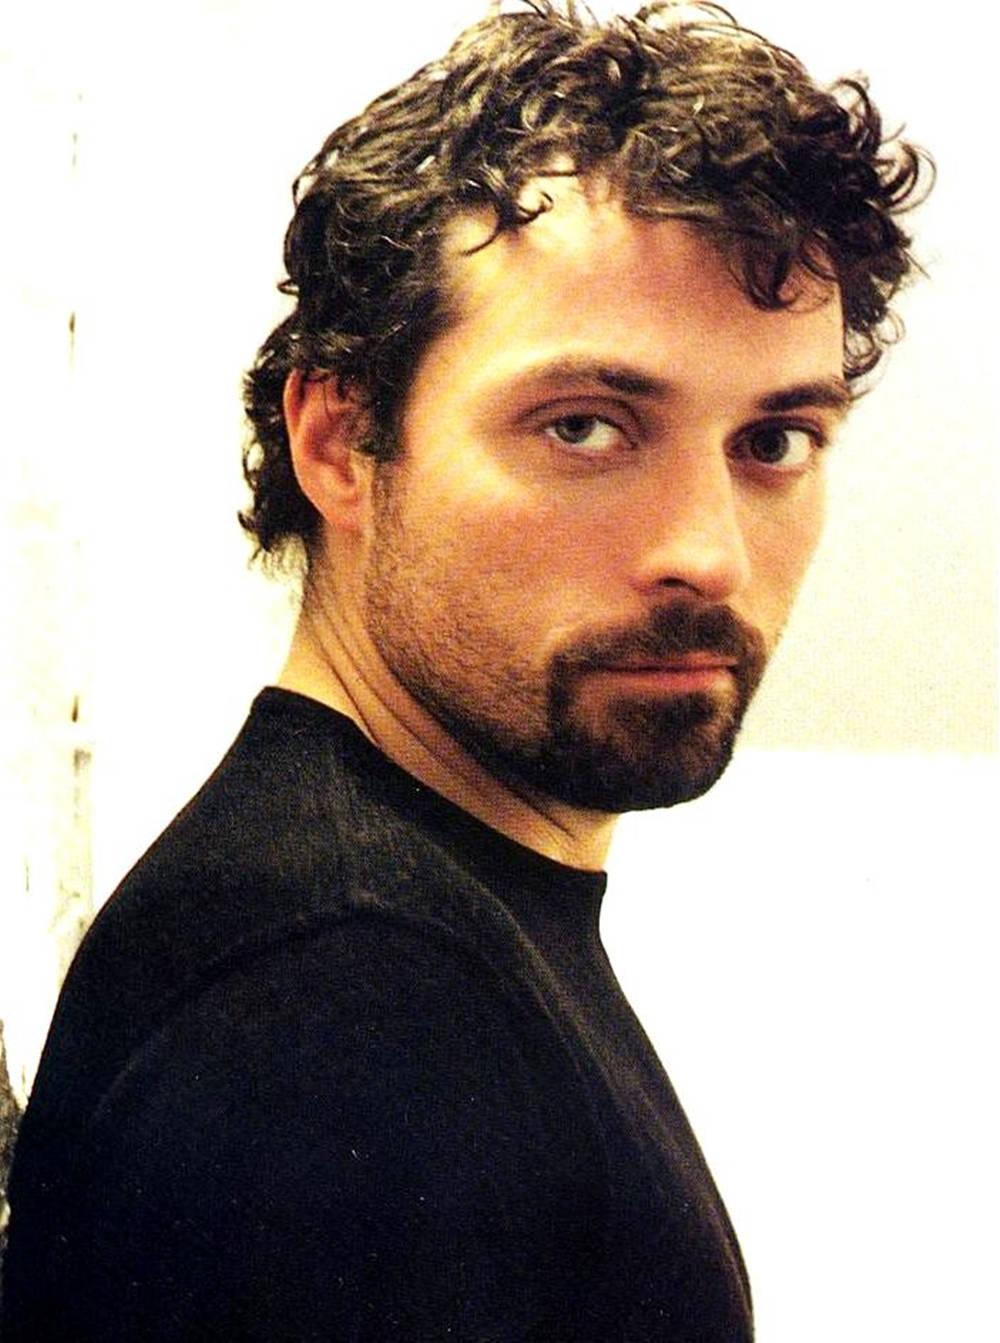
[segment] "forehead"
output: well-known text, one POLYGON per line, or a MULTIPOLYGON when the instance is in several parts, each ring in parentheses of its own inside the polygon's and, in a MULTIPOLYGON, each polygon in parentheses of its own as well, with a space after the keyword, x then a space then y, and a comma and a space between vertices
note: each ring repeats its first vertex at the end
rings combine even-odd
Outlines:
POLYGON ((551 206, 528 225, 491 237, 495 221, 484 212, 455 219, 445 239, 444 266, 453 321, 428 352, 430 364, 445 364, 453 377, 468 385, 487 375, 494 379, 570 355, 632 365, 654 377, 711 386, 719 397, 751 390, 762 395, 779 385, 840 376, 843 366, 843 321, 838 289, 803 271, 793 276, 791 306, 774 311, 761 310, 745 295, 721 252, 700 229, 675 218, 653 219, 627 214, 605 188, 570 176, 538 179, 526 192, 522 203, 532 209, 545 194, 551 206))

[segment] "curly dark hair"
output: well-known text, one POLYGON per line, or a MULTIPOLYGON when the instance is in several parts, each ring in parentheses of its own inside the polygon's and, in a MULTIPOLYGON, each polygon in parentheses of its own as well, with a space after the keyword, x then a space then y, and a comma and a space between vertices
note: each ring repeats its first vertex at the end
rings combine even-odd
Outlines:
POLYGON ((421 353, 448 322, 440 249, 444 230, 459 212, 489 207, 497 233, 527 225, 547 204, 528 210, 521 197, 528 181, 553 168, 606 179, 624 209, 640 217, 682 217, 704 230, 719 247, 750 300, 768 310, 788 303, 787 279, 798 266, 839 284, 845 318, 845 376, 856 387, 900 331, 889 302, 916 266, 897 216, 917 199, 933 165, 923 150, 883 133, 880 116, 860 76, 820 89, 794 56, 739 25, 724 9, 665 0, 644 7, 635 17, 599 22, 570 0, 523 0, 528 7, 490 17, 462 34, 443 59, 429 64, 331 134, 294 184, 295 213, 285 238, 286 293, 296 300, 294 310, 266 340, 245 380, 245 404, 253 434, 244 452, 244 472, 254 500, 240 520, 261 553, 278 560, 302 545, 308 562, 320 520, 294 478, 282 405, 283 384, 292 370, 333 378, 361 398, 369 428, 363 448, 384 461, 397 454, 402 407, 421 353))

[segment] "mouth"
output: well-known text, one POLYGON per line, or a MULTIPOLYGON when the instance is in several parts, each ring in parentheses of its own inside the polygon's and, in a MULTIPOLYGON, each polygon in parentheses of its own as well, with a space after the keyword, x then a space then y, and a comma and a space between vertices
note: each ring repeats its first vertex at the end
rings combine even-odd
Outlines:
POLYGON ((619 663, 611 663, 594 668, 592 674, 612 681, 621 688, 672 694, 704 693, 721 690, 734 679, 735 659, 714 653, 697 652, 652 659, 630 660, 619 663))

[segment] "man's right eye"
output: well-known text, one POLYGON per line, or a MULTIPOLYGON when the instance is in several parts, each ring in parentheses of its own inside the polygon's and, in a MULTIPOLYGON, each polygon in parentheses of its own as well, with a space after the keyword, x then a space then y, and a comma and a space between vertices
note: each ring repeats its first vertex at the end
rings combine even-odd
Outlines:
POLYGON ((544 432, 550 437, 567 446, 581 448, 596 454, 614 451, 627 442, 623 431, 616 425, 602 417, 591 414, 567 414, 559 417, 545 426, 544 432))

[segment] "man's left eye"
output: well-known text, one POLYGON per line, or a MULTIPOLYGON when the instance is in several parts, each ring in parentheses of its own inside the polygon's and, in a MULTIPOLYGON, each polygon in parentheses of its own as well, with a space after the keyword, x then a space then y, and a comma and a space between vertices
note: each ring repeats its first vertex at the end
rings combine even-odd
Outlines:
POLYGON ((567 446, 581 448, 594 452, 610 450, 618 446, 622 440, 622 431, 611 422, 595 415, 587 414, 570 414, 559 417, 545 427, 546 434, 567 446))
POLYGON ((795 471, 806 467, 822 444, 818 434, 801 426, 777 424, 765 424, 753 428, 742 437, 737 455, 760 465, 782 471, 795 471))

